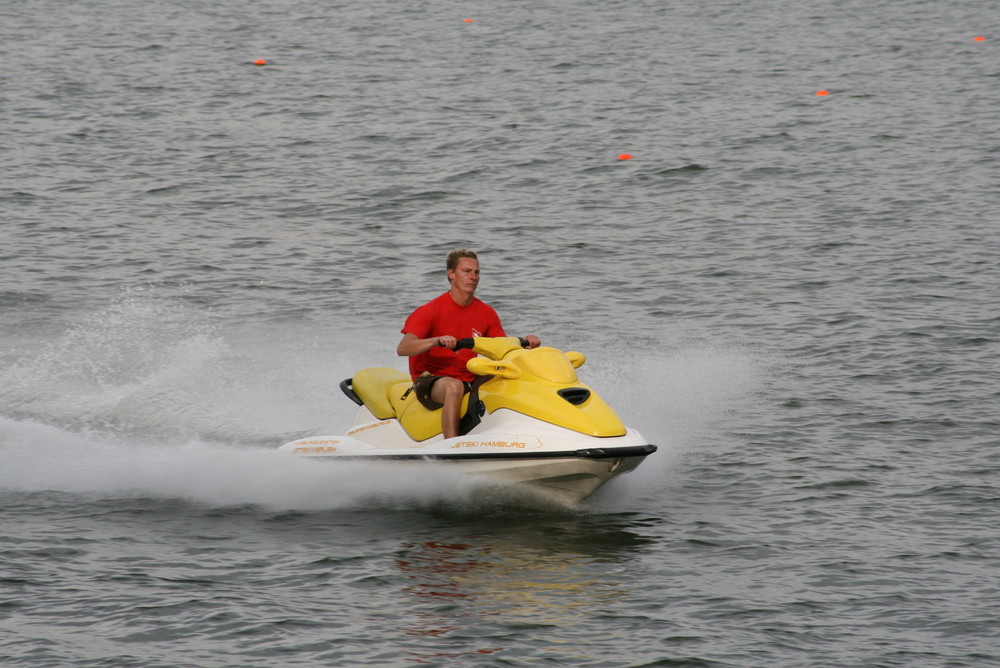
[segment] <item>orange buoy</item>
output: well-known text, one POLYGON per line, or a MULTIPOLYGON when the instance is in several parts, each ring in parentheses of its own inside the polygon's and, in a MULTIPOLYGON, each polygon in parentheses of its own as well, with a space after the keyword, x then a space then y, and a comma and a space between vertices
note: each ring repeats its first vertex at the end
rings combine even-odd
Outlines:
POLYGON ((830 94, 828 90, 822 89, 824 90, 820 90, 815 93, 816 96, 827 96, 830 94))
POLYGON ((471 18, 467 18, 463 20, 465 21, 463 22, 470 23, 471 23, 475 21, 471 18))
POLYGON ((619 160, 629 160, 634 159, 632 155, 627 153, 623 153, 617 156, 618 161, 619 160))
POLYGON ((267 61, 263 59, 256 59, 253 64, 258 66, 262 66, 267 65, 267 61))
POLYGON ((985 37, 980 35, 981 36, 978 36, 974 37, 974 41, 985 41, 985 37))

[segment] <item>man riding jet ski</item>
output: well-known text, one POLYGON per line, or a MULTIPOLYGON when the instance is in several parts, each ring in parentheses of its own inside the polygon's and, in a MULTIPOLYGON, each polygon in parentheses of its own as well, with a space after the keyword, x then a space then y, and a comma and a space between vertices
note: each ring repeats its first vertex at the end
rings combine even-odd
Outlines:
MULTIPOLYGON (((450 290, 415 310, 407 319, 402 330, 403 336, 397 348, 397 355, 410 357, 410 373, 414 380, 414 390, 421 404, 431 411, 442 408, 442 430, 446 439, 458 435, 459 405, 463 395, 470 390, 474 376, 465 365, 475 355, 467 350, 456 350, 457 339, 465 337, 506 337, 499 317, 491 307, 474 296, 480 277, 480 267, 477 254, 471 250, 457 249, 448 254, 446 267, 450 290)), ((536 348, 542 343, 536 335, 527 335, 526 339, 528 348, 536 348)))
POLYGON ((473 296, 479 281, 479 262, 473 251, 457 250, 448 255, 447 269, 451 290, 419 308, 407 319, 397 353, 410 358, 410 375, 388 367, 362 369, 340 387, 360 407, 348 434, 300 439, 285 445, 280 449, 297 455, 333 460, 423 461, 448 463, 451 469, 507 482, 526 483, 563 503, 577 504, 613 477, 634 469, 657 448, 621 422, 617 415, 594 391, 579 381, 575 370, 585 362, 583 354, 542 347, 538 336, 506 337, 496 311, 473 296))

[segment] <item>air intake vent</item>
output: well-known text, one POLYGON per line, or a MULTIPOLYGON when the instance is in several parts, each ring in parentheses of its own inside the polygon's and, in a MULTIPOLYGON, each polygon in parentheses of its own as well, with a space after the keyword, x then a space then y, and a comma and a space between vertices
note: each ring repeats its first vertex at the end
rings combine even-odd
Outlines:
POLYGON ((564 389, 558 390, 558 394, 568 402, 574 405, 581 405, 589 399, 591 393, 589 389, 581 388, 568 388, 564 389))

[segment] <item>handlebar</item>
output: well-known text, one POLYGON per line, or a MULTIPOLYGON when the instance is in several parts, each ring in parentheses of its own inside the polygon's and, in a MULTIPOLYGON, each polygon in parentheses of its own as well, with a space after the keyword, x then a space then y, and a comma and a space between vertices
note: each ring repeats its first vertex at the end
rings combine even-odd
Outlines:
MULTIPOLYGON (((472 349, 475 344, 475 339, 470 337, 471 338, 466 338, 458 339, 454 348, 454 350, 467 349, 472 349)), ((521 347, 527 347, 528 343, 526 339, 522 337, 518 337, 521 347)))

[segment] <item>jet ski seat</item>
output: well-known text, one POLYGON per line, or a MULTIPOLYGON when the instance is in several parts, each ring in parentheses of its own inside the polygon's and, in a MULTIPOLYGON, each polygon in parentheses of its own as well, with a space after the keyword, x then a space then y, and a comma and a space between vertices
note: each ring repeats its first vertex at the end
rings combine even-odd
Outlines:
POLYGON ((396 416, 396 412, 390 401, 390 388, 400 383, 412 383, 409 375, 397 369, 386 367, 375 367, 363 369, 357 372, 351 380, 351 387, 356 395, 377 419, 388 419, 396 416))
MULTIPOLYGON (((365 406, 377 420, 397 419, 405 432, 416 441, 421 442, 441 434, 441 408, 430 412, 420 404, 412 390, 412 380, 409 375, 396 369, 387 367, 374 367, 360 370, 351 378, 343 381, 340 385, 343 392, 357 404, 365 406)), ((478 423, 479 415, 467 416, 470 394, 463 398, 461 433, 465 433, 478 423)), ((481 376, 475 384, 477 386, 489 377, 481 376)))

